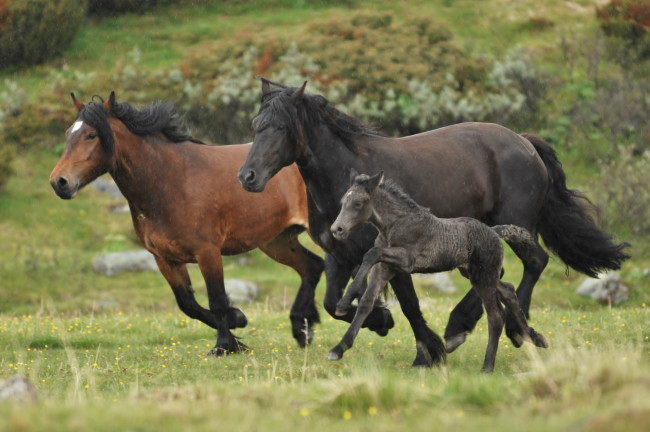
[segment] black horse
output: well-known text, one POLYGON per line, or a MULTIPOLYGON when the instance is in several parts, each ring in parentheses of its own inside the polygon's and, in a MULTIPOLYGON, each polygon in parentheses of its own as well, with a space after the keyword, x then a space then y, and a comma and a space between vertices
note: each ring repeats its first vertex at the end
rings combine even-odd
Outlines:
MULTIPOLYGON (((306 81, 301 88, 291 88, 262 79, 262 103, 253 125, 255 136, 253 146, 239 173, 240 184, 248 191, 260 192, 281 168, 297 162, 308 191, 310 228, 314 238, 325 251, 327 286, 324 307, 333 317, 344 288, 366 251, 372 247, 378 231, 367 225, 357 230, 344 242, 336 241, 329 230, 340 209, 340 199, 348 188, 351 169, 361 172, 377 172, 382 169, 418 203, 442 218, 466 216, 478 219, 489 225, 512 224, 526 229, 535 235, 540 234, 548 248, 559 256, 566 265, 594 278, 600 270, 618 269, 629 256, 623 251, 627 243, 615 243, 611 235, 598 229, 590 215, 591 203, 579 193, 566 187, 565 174, 552 147, 535 135, 520 135, 502 126, 486 123, 464 123, 401 138, 386 137, 333 107, 323 96, 305 94, 306 81), (271 90, 271 83, 280 88, 271 90)), ((442 340, 428 328, 420 310, 410 275, 398 272, 391 282, 403 311, 414 331, 418 349, 414 365, 431 365, 445 359, 442 340)), ((542 246, 524 247, 514 243, 509 245, 523 263, 524 273, 516 293, 522 309, 527 317, 533 289, 549 258, 542 246)), ((445 333, 445 339, 456 341, 451 350, 463 342, 465 334, 473 330, 483 310, 480 298, 471 289, 452 312, 445 333)), ((388 309, 376 307, 364 324, 383 335, 393 325, 388 309)), ((517 325, 508 319, 505 332, 511 339, 517 325)), ((352 308, 348 314, 339 318, 350 322, 356 312, 352 308)))
POLYGON ((354 319, 342 339, 330 352, 329 360, 340 360, 347 349, 351 348, 364 320, 370 312, 382 289, 397 272, 412 273, 432 273, 460 268, 470 281, 473 288, 481 299, 487 314, 489 339, 482 369, 483 372, 493 372, 499 340, 504 323, 504 313, 500 301, 504 304, 507 312, 518 326, 518 332, 515 337, 517 347, 527 340, 539 347, 548 347, 544 337, 528 326, 525 316, 521 310, 512 284, 500 280, 503 258, 503 248, 500 238, 534 247, 536 242, 532 234, 520 227, 512 225, 498 225, 492 228, 473 218, 464 217, 445 219, 438 218, 427 209, 414 202, 396 183, 384 178, 383 171, 371 177, 364 174, 358 175, 353 171, 352 184, 341 200, 341 210, 330 231, 337 240, 345 240, 355 228, 369 221, 379 232, 374 245, 363 257, 363 261, 351 284, 337 306, 337 314, 344 313, 349 309, 351 300, 359 295, 364 280, 368 277, 367 287, 360 300, 354 319))

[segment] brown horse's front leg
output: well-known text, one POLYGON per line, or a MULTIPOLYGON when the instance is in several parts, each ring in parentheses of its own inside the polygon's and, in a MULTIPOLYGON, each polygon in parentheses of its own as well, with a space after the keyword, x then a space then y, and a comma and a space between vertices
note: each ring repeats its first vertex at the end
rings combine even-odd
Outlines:
POLYGON ((240 309, 231 307, 225 289, 223 274, 223 267, 220 250, 215 249, 211 249, 197 256, 197 262, 206 284, 206 288, 208 296, 210 311, 214 316, 216 320, 217 338, 217 342, 211 353, 217 356, 232 353, 237 353, 246 349, 246 346, 238 341, 230 331, 231 328, 244 327, 247 325, 247 319, 240 309))
POLYGON ((191 285, 191 281, 185 263, 172 263, 156 256, 155 258, 161 272, 173 290, 179 308, 188 316, 193 319, 196 319, 213 328, 217 329, 218 324, 216 318, 209 310, 204 308, 198 304, 194 296, 194 291, 191 285))

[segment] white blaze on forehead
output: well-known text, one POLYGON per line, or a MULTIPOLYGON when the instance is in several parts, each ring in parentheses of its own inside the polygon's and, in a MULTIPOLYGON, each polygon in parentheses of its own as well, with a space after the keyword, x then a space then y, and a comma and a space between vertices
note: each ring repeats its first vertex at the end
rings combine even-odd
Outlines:
POLYGON ((80 129, 82 127, 83 123, 82 121, 77 121, 73 124, 71 132, 73 133, 80 129))

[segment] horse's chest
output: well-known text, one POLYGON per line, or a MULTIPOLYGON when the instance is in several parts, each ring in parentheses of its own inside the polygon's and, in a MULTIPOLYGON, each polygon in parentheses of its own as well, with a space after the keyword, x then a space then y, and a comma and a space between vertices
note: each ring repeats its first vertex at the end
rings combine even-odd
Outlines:
POLYGON ((194 262, 193 256, 186 251, 181 242, 177 240, 168 227, 156 223, 145 218, 141 217, 134 220, 134 225, 136 233, 141 243, 148 251, 157 256, 170 261, 187 262, 194 262))

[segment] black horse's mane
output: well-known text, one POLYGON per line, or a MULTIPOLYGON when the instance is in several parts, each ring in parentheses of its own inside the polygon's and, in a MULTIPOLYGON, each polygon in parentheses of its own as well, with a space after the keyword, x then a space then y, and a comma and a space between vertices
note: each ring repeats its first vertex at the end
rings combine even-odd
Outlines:
POLYGON ((303 94, 298 103, 294 104, 291 96, 299 89, 284 86, 280 89, 272 90, 264 94, 262 98, 262 105, 258 115, 253 121, 253 128, 257 131, 262 129, 272 121, 278 121, 289 128, 289 132, 296 135, 300 129, 307 136, 317 131, 319 125, 326 125, 334 135, 338 136, 349 149, 354 150, 354 139, 361 135, 383 136, 382 133, 366 125, 357 119, 337 109, 322 95, 313 95, 303 94), (294 114, 291 109, 292 105, 297 108, 294 114))
POLYGON ((104 111, 102 97, 94 96, 92 101, 86 104, 77 115, 77 119, 81 120, 95 128, 103 145, 112 150, 114 143, 114 138, 108 120, 108 115, 112 116, 123 122, 128 129, 133 133, 140 136, 153 136, 161 134, 172 142, 184 142, 188 141, 200 144, 204 143, 192 137, 171 103, 162 101, 151 104, 138 109, 126 102, 115 102, 109 114, 104 111))

